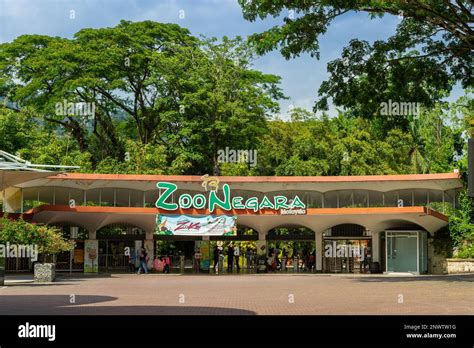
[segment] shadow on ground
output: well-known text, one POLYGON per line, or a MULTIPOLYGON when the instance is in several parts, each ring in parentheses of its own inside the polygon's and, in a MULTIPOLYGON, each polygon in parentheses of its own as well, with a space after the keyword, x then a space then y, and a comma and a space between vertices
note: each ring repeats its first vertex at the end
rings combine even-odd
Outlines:
POLYGON ((82 306, 117 300, 117 297, 105 296, 85 296, 79 295, 75 297, 75 304, 70 304, 70 296, 62 295, 2 295, 0 298, 0 315, 256 315, 256 312, 241 309, 218 307, 195 307, 175 306, 94 306, 82 306))

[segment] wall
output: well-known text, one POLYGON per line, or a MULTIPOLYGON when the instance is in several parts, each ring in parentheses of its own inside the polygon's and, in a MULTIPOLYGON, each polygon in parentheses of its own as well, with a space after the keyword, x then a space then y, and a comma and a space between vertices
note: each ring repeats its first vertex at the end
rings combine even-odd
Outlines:
POLYGON ((447 258, 442 255, 436 254, 432 245, 432 241, 429 241, 428 246, 428 274, 453 274, 470 273, 474 273, 474 259, 465 259, 447 258))
POLYGON ((474 273, 474 259, 446 259, 447 271, 448 274, 471 273, 474 273))
POLYGON ((428 273, 431 274, 446 274, 447 272, 447 266, 446 257, 443 255, 435 253, 435 252, 432 239, 428 239, 428 273))

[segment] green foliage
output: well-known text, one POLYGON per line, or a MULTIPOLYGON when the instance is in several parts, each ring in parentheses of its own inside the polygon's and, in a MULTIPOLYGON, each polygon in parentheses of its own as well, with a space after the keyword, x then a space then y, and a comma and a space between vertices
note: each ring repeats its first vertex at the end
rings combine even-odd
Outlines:
MULTIPOLYGON (((473 85, 472 70, 472 52, 474 48, 472 37, 473 6, 472 1, 440 1, 436 0, 412 1, 382 1, 364 0, 330 1, 270 0, 239 0, 245 18, 253 22, 258 18, 285 16, 282 24, 251 36, 250 40, 256 47, 258 53, 262 54, 278 48, 286 59, 308 52, 319 59, 319 39, 328 29, 335 19, 348 13, 363 12, 368 13, 370 18, 377 18, 386 15, 395 15, 402 18, 395 33, 385 41, 379 40, 372 43, 354 38, 342 52, 341 56, 328 64, 329 79, 320 86, 319 99, 314 108, 320 110, 327 110, 330 98, 335 105, 349 108, 353 115, 371 118, 379 114, 380 104, 389 100, 418 102, 430 108, 459 82, 466 88, 473 85)), ((403 118, 388 119, 383 117, 382 121, 391 124, 403 125, 403 118)))
MULTIPOLYGON (((457 10, 456 26, 462 25, 467 17, 462 7, 471 8, 466 2, 415 1, 410 3, 398 1, 329 1, 311 2, 272 0, 242 1, 245 17, 251 20, 268 15, 279 15, 285 7, 296 11, 295 19, 286 18, 284 25, 253 36, 249 43, 240 38, 206 39, 200 41, 180 26, 149 21, 135 23, 123 21, 113 28, 82 29, 71 39, 34 35, 24 35, 0 46, 0 93, 21 104, 21 111, 13 111, 0 106, 0 148, 35 163, 81 166, 80 172, 145 174, 295 175, 364 175, 450 172, 457 167, 464 173, 467 168, 465 137, 473 119, 474 105, 471 89, 454 103, 437 103, 457 81, 471 85, 472 40, 466 43, 459 30, 445 25, 457 10), (385 42, 379 41, 372 44, 354 39, 339 58, 329 64, 330 79, 321 86, 316 109, 325 110, 328 98, 345 109, 333 118, 300 108, 291 109, 288 122, 278 118, 278 100, 284 98, 278 77, 252 69, 255 53, 264 53, 279 47, 286 58, 308 51, 319 56, 318 36, 326 31, 332 19, 349 11, 365 11, 371 14, 396 14, 403 10, 403 18, 396 33, 385 42), (217 153, 224 148, 258 150, 256 167, 243 163, 217 163, 217 153), (395 101, 415 101, 425 105, 419 113, 393 117, 380 115, 380 102, 395 101), (89 116, 58 114, 57 104, 65 101, 73 103, 95 103, 95 115, 89 116), (445 35, 431 35, 442 27, 445 35)), ((431 206, 450 216, 450 230, 441 243, 452 242, 460 255, 471 255, 473 228, 469 221, 470 203, 463 195, 460 209, 456 211, 448 204, 431 206)), ((31 201, 31 208, 42 203, 31 201)))
POLYGON ((37 245, 39 254, 52 255, 60 253, 61 252, 73 250, 73 244, 63 238, 61 232, 55 228, 33 224, 20 219, 15 221, 9 219, 7 214, 0 219, 0 243, 4 244, 8 243, 12 244, 27 245, 37 245))
POLYGON ((0 75, 3 89, 10 99, 19 102, 24 110, 30 110, 28 121, 12 127, 14 116, 10 115, 0 126, 14 142, 0 143, 4 149, 26 148, 24 157, 39 158, 40 162, 58 163, 60 158, 67 164, 80 164, 84 171, 111 172, 182 173, 203 174, 217 171, 217 151, 227 146, 234 148, 254 148, 260 136, 266 132, 266 119, 279 108, 276 99, 283 98, 277 76, 262 73, 251 68, 253 48, 240 38, 199 40, 191 36, 188 30, 173 24, 165 24, 148 21, 134 23, 123 21, 114 28, 82 29, 71 39, 34 35, 22 35, 12 42, 0 44, 0 75), (22 137, 22 125, 35 123, 47 129, 49 133, 29 138, 22 137), (92 115, 80 115, 70 111, 70 106, 85 105, 81 103, 95 106, 92 115), (35 146, 25 146, 29 139, 35 146), (133 159, 124 163, 127 156, 133 159))
POLYGON ((466 192, 461 192, 459 199, 460 208, 455 211, 449 218, 449 223, 450 234, 455 250, 455 256, 463 258, 474 257, 474 246, 474 226, 471 222, 471 217, 474 212, 474 200, 467 196, 466 192))

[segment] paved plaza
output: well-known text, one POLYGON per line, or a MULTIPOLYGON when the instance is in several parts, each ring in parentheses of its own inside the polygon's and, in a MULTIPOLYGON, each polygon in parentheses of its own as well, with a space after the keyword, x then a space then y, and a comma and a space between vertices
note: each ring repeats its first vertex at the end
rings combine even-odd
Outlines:
POLYGON ((38 284, 9 276, 5 287, 0 288, 0 314, 70 314, 103 315, 121 314, 126 315, 142 314, 187 315, 201 314, 206 315, 219 315, 338 314, 399 314, 403 315, 418 314, 474 314, 474 275, 442 276, 398 276, 366 275, 348 276, 319 274, 297 275, 268 274, 256 275, 154 275, 117 274, 89 276, 60 276, 56 283, 38 284))

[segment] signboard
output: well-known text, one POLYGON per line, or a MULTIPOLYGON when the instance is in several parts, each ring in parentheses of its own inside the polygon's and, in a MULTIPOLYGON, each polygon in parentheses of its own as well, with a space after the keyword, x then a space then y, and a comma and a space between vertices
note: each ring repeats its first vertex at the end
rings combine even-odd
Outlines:
POLYGON ((98 240, 85 240, 84 249, 84 273, 98 273, 98 240))
POLYGON ((206 236, 233 236, 237 234, 236 217, 232 216, 215 216, 211 215, 207 216, 171 215, 167 215, 159 214, 156 218, 156 225, 155 234, 164 235, 206 236))
POLYGON ((217 195, 218 182, 215 178, 206 177, 204 182, 206 190, 209 186, 213 189, 206 195, 200 193, 193 195, 186 193, 179 195, 176 203, 171 199, 178 188, 176 184, 165 182, 158 182, 157 187, 161 193, 155 204, 157 208, 165 210, 172 211, 179 209, 187 209, 191 208, 198 209, 207 209, 212 213, 217 208, 227 211, 236 210, 252 210, 255 212, 263 210, 291 210, 298 209, 305 210, 306 206, 297 195, 289 199, 285 196, 279 195, 269 197, 265 195, 262 197, 249 197, 245 199, 241 196, 231 196, 230 185, 224 184, 222 188, 222 195, 217 195))
POLYGON ((82 249, 74 249, 74 262, 77 263, 84 263, 84 250, 82 249))
POLYGON ((280 215, 306 215, 306 209, 280 209, 280 215))
POLYGON ((195 248, 200 255, 200 268, 201 270, 208 271, 210 267, 210 258, 209 241, 195 241, 195 248))

